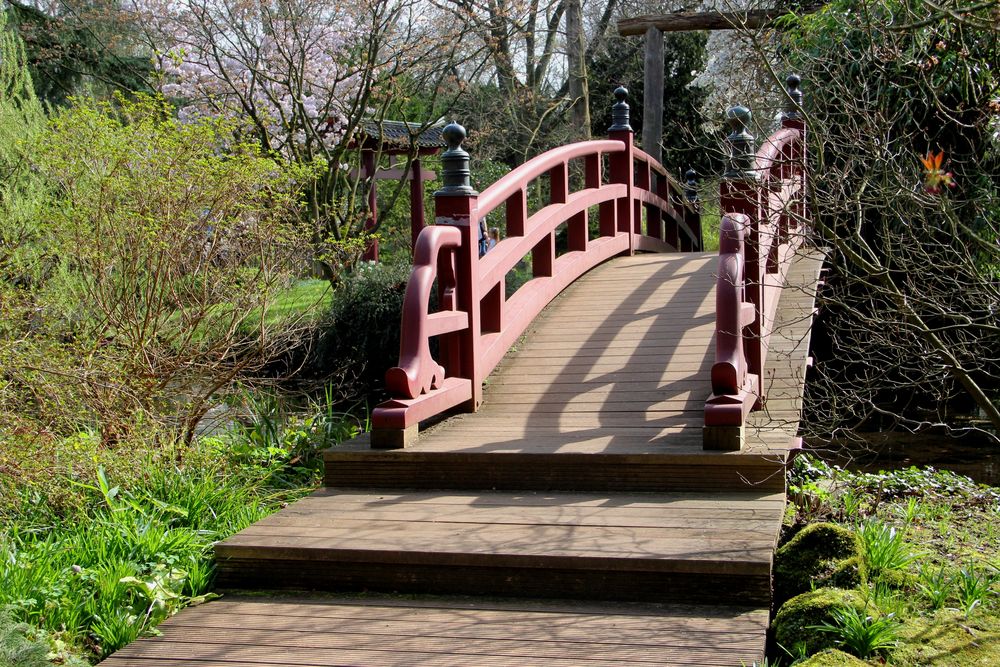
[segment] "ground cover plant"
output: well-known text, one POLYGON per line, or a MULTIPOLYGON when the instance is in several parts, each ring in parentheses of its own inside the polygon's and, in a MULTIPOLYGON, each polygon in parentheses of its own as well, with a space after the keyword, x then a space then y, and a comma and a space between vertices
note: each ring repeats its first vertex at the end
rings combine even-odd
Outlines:
POLYGON ((109 655, 184 606, 212 598, 212 545, 316 488, 320 478, 319 450, 358 433, 363 423, 319 401, 293 407, 275 397, 262 401, 258 394, 254 412, 224 431, 197 439, 192 446, 166 446, 153 440, 136 440, 114 450, 103 447, 95 434, 81 433, 69 438, 27 439, 8 432, 0 433, 0 604, 0 665, 72 664, 109 655))
MULTIPOLYGON (((855 532, 862 546, 865 578, 850 591, 861 604, 834 603, 811 623, 795 618, 797 632, 807 629, 808 651, 801 645, 778 646, 775 657, 778 664, 836 664, 829 655, 819 655, 821 648, 835 648, 870 663, 904 666, 991 665, 1000 648, 1000 489, 976 484, 967 477, 930 468, 856 474, 809 456, 798 457, 789 481, 789 508, 786 538, 817 522, 831 522, 855 532)), ((779 610, 775 634, 785 638, 802 637, 781 626, 791 613, 779 610)), ((828 590, 827 584, 815 579, 816 590, 828 590)), ((795 597, 787 605, 803 604, 795 597)))

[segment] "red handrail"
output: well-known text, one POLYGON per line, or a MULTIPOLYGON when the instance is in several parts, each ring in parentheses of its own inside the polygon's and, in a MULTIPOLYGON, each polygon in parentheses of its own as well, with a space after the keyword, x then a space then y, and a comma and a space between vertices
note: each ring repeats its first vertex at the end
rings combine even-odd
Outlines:
MULTIPOLYGON (((766 397, 762 380, 777 306, 791 260, 803 237, 792 233, 805 213, 804 196, 806 187, 804 125, 797 113, 787 113, 782 122, 782 127, 766 139, 753 157, 752 168, 747 172, 736 171, 723 181, 721 201, 722 213, 716 315, 716 361, 712 369, 712 393, 705 405, 705 447, 713 449, 742 449, 745 423, 750 410, 761 408, 766 397)), ((745 143, 749 137, 742 126, 742 134, 735 129, 731 138, 745 143)))
POLYGON ((461 245, 461 235, 458 229, 445 226, 434 226, 422 230, 414 249, 414 266, 404 294, 402 319, 415 327, 415 334, 401 338, 400 365, 389 370, 386 375, 386 386, 391 395, 406 398, 414 398, 433 389, 439 389, 444 377, 445 369, 434 361, 431 355, 429 342, 431 337, 468 328, 468 313, 456 310, 453 294, 457 286, 451 255, 461 245), (439 282, 443 296, 440 312, 423 316, 429 309, 431 290, 436 278, 439 282), (443 270, 439 270, 439 259, 443 270))

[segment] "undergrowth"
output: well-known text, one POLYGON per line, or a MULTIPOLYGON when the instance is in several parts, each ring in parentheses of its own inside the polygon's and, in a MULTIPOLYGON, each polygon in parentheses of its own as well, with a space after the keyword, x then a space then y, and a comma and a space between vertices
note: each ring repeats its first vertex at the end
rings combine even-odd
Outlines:
MULTIPOLYGON (((872 663, 903 666, 990 665, 1000 653, 1000 569, 1000 489, 977 484, 965 476, 929 468, 870 473, 853 473, 810 456, 797 457, 789 478, 788 534, 811 522, 832 521, 856 531, 861 538, 868 576, 859 590, 865 603, 865 613, 846 608, 835 613, 832 621, 816 625, 814 631, 832 636, 836 647, 872 663)), ((772 659, 771 664, 795 664, 809 660, 790 648, 772 659)))
POLYGON ((0 665, 71 664, 70 659, 100 659, 140 636, 183 607, 212 598, 212 545, 316 488, 321 474, 320 449, 357 433, 362 424, 329 408, 302 415, 282 410, 271 399, 242 422, 186 448, 163 444, 152 436, 112 450, 102 447, 97 436, 83 433, 71 438, 28 438, 9 432, 0 437, 0 519, 0 657, 0 665))

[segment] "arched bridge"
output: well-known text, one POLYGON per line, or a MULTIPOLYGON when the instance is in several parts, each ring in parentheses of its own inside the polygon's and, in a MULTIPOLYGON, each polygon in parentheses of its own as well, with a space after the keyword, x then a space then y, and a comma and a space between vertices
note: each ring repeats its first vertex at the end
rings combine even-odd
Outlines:
POLYGON ((796 439, 819 258, 802 243, 807 222, 804 129, 797 78, 789 77, 788 109, 779 129, 755 148, 746 108, 729 110, 731 165, 722 182, 719 253, 703 252, 703 222, 693 189, 634 146, 624 91, 619 89, 608 139, 563 146, 535 158, 479 194, 471 189, 462 128, 450 126, 435 225, 420 232, 405 301, 400 363, 386 377, 393 398, 374 411, 372 434, 326 453, 326 488, 217 545, 218 584, 225 589, 336 591, 336 596, 231 596, 184 612, 163 625, 163 637, 137 642, 107 661, 109 665, 158 664, 181 658, 200 664, 305 665, 749 665, 762 660, 771 598, 771 563, 784 509, 784 471, 796 439), (482 221, 505 219, 506 237, 480 257, 478 238, 482 221), (508 285, 509 275, 530 254, 531 278, 522 285, 508 285))

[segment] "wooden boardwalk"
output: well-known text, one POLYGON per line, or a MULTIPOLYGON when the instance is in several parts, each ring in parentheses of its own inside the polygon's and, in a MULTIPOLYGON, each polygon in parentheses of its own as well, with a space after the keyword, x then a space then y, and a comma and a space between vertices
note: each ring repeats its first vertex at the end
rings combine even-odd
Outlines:
POLYGON ((770 393, 766 410, 754 414, 744 452, 705 452, 701 446, 701 424, 713 354, 715 254, 622 257, 597 268, 565 291, 535 322, 530 332, 489 380, 483 409, 475 415, 458 415, 426 430, 410 450, 374 451, 362 439, 327 453, 326 488, 217 545, 220 586, 227 589, 357 591, 429 596, 417 598, 227 598, 184 612, 163 625, 164 637, 139 641, 107 660, 108 666, 174 664, 224 665, 747 665, 762 658, 770 595, 770 566, 784 506, 784 469, 789 451, 795 448, 818 259, 805 254, 794 262, 779 309, 764 383, 770 393))

